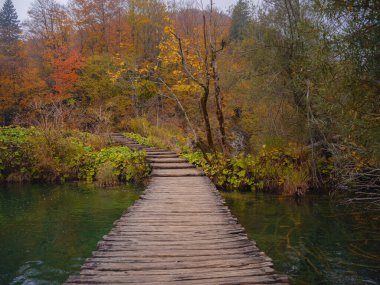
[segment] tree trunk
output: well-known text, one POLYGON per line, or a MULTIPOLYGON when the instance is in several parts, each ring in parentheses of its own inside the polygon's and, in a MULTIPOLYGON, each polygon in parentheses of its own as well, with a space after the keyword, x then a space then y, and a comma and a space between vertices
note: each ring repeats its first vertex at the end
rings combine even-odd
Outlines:
POLYGON ((211 149, 214 149, 214 145, 212 135, 211 126, 208 113, 207 107, 207 103, 209 95, 209 89, 207 88, 205 88, 200 101, 201 104, 201 108, 204 121, 207 139, 208 144, 211 149))
POLYGON ((219 130, 221 138, 221 144, 223 153, 226 153, 227 148, 226 139, 224 120, 222 101, 222 99, 219 81, 219 76, 217 68, 216 53, 214 50, 212 53, 212 62, 211 62, 213 74, 214 87, 216 106, 216 113, 219 126, 219 130))

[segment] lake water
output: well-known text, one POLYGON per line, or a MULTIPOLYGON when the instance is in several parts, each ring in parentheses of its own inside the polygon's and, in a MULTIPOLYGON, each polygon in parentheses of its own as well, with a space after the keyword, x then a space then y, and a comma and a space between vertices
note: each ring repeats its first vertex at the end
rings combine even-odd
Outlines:
POLYGON ((370 213, 364 214, 356 209, 340 206, 326 196, 319 196, 307 197, 297 201, 291 198, 250 193, 245 194, 237 193, 225 193, 223 195, 232 212, 246 229, 249 237, 257 242, 258 247, 273 259, 275 269, 289 276, 293 284, 340 284, 344 285, 375 284, 380 284, 380 213, 370 213))
MULTIPOLYGON (((70 185, 0 186, 0 284, 62 284, 70 274, 78 272, 80 267, 96 248, 96 244, 111 228, 114 221, 138 198, 141 191, 133 186, 125 186, 109 189, 102 189, 91 186, 70 185)), ((272 258, 276 269, 280 272, 289 275, 293 284, 379 284, 380 276, 380 235, 379 214, 363 214, 358 211, 338 206, 327 197, 308 197, 297 201, 279 196, 233 193, 223 194, 232 212, 246 229, 250 238, 256 240, 259 248, 272 258)))
POLYGON ((86 259, 96 247, 97 242, 110 231, 113 223, 139 196, 139 190, 132 186, 124 186, 105 190, 90 186, 69 185, 49 186, 0 186, 0 284, 60 284, 66 280, 71 273, 77 272, 86 259))

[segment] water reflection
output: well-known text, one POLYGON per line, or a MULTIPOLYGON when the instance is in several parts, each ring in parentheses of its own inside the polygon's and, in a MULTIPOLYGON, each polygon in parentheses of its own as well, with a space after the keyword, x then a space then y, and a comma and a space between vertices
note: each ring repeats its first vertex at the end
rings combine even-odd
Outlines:
POLYGON ((357 210, 339 206, 327 197, 316 196, 304 198, 298 201, 291 198, 256 194, 227 193, 223 195, 232 212, 246 229, 249 237, 257 242, 258 246, 272 258, 276 269, 281 272, 288 274, 294 284, 380 284, 380 229, 379 216, 374 213, 364 214, 357 210))

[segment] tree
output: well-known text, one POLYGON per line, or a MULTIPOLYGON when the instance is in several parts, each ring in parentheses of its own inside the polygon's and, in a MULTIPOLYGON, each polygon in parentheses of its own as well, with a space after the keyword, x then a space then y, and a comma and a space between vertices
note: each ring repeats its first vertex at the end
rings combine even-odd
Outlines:
POLYGON ((249 6, 246 0, 239 0, 235 6, 234 7, 232 13, 232 21, 230 29, 230 38, 233 40, 237 41, 241 41, 243 38, 244 31, 247 27, 248 24, 250 20, 250 15, 249 6))
POLYGON ((28 29, 27 34, 27 39, 32 42, 34 41, 35 43, 41 51, 48 50, 54 51, 67 45, 73 32, 72 25, 66 8, 54 0, 35 0, 32 4, 30 10, 28 11, 29 19, 25 22, 28 29))
POLYGON ((17 96, 19 88, 21 68, 22 63, 21 62, 19 53, 21 44, 19 40, 21 35, 21 30, 16 11, 11 0, 6 0, 0 12, 0 89, 0 119, 3 123, 8 124, 13 120, 15 112, 18 108, 18 100, 17 96))
POLYGON ((373 82, 377 81, 380 75, 379 45, 380 25, 380 2, 375 0, 357 0, 339 1, 315 0, 316 12, 325 18, 325 26, 329 25, 334 31, 337 38, 335 42, 342 56, 356 63, 359 72, 364 72, 368 74, 373 82))
POLYGON ((20 37, 22 31, 21 30, 16 10, 11 0, 6 0, 0 12, 0 40, 2 52, 7 55, 14 55, 15 51, 14 47, 15 47, 20 37))
POLYGON ((174 67, 172 72, 176 79, 176 82, 174 83, 173 90, 187 92, 194 91, 202 94, 199 98, 199 102, 204 123, 208 146, 212 149, 214 149, 214 145, 208 109, 207 105, 210 93, 211 75, 209 57, 210 57, 206 31, 206 19, 204 15, 203 20, 203 40, 201 36, 192 39, 179 36, 176 32, 172 25, 166 27, 165 32, 167 36, 166 40, 160 44, 160 58, 163 68, 174 67))
POLYGON ((121 27, 114 23, 121 17, 122 1, 87 0, 72 0, 70 6, 73 17, 77 28, 82 52, 89 50, 92 52, 106 53, 110 51, 112 47, 117 45, 117 42, 111 39, 112 30, 119 30, 119 34, 121 34, 121 27))
POLYGON ((160 45, 160 58, 163 68, 174 67, 173 76, 177 80, 172 87, 173 91, 191 92, 198 93, 200 108, 204 124, 208 147, 212 150, 216 150, 212 132, 212 128, 209 111, 209 99, 213 89, 215 98, 216 115, 219 126, 220 145, 224 153, 227 145, 222 104, 222 99, 217 61, 217 55, 225 48, 226 44, 222 37, 224 33, 219 29, 220 25, 217 23, 217 19, 220 15, 217 11, 213 10, 213 1, 210 1, 210 11, 197 11, 201 19, 194 27, 192 31, 186 30, 182 35, 180 29, 176 29, 172 23, 165 28, 166 38, 160 45))
POLYGON ((73 90, 74 85, 77 81, 79 77, 78 72, 81 66, 81 56, 77 52, 73 51, 63 50, 57 54, 52 65, 53 71, 50 77, 54 82, 53 91, 53 95, 56 95, 62 99, 68 98, 73 90))

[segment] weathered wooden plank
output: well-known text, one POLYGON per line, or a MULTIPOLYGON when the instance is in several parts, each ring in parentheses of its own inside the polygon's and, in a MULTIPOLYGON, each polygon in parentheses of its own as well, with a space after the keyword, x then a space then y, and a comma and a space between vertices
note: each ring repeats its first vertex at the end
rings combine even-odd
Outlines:
POLYGON ((175 177, 194 176, 205 176, 205 174, 203 172, 196 169, 154 169, 151 174, 152 177, 175 177))
POLYGON ((178 157, 178 154, 174 152, 170 151, 164 151, 150 150, 152 151, 147 151, 148 156, 155 156, 160 157, 164 155, 176 155, 174 156, 178 157))
POLYGON ((181 158, 147 158, 148 161, 153 163, 157 162, 162 163, 171 163, 188 162, 185 159, 181 158))
POLYGON ((156 230, 152 231, 153 230, 144 230, 146 231, 128 229, 122 228, 123 229, 117 228, 111 230, 111 234, 112 233, 123 235, 150 236, 156 236, 158 237, 171 235, 169 236, 177 236, 178 239, 182 239, 185 236, 193 236, 191 235, 200 236, 211 236, 215 237, 216 235, 220 236, 224 235, 228 235, 241 234, 245 232, 244 229, 240 229, 225 231, 210 231, 206 230, 186 231, 179 231, 175 232, 171 231, 161 231, 161 232, 156 230))
POLYGON ((252 263, 259 262, 263 262, 262 257, 266 261, 270 261, 270 258, 267 257, 255 247, 244 247, 246 248, 220 249, 214 249, 198 251, 199 250, 177 250, 173 251, 167 250, 160 250, 160 248, 156 248, 154 251, 148 250, 149 251, 139 250, 133 250, 133 248, 127 249, 121 249, 113 251, 102 250, 98 250, 92 253, 94 257, 105 256, 111 256, 115 257, 119 256, 142 257, 151 257, 155 256, 164 257, 175 257, 198 256, 212 256, 217 255, 242 254, 246 254, 250 255, 252 259, 252 263))
POLYGON ((149 159, 156 159, 173 158, 179 158, 179 155, 177 154, 154 154, 148 153, 146 157, 149 159))
POLYGON ((136 270, 124 269, 119 266, 110 266, 109 269, 103 270, 98 270, 95 268, 83 269, 81 273, 83 275, 95 276, 103 274, 105 275, 110 274, 113 276, 125 277, 126 275, 123 271, 128 270, 128 277, 137 277, 144 278, 149 276, 149 279, 159 278, 163 281, 170 281, 181 278, 183 280, 188 280, 197 279, 197 276, 201 275, 203 279, 210 278, 215 278, 237 276, 245 275, 254 276, 263 276, 275 272, 272 268, 263 267, 259 268, 252 268, 249 264, 244 266, 209 268, 199 268, 191 269, 187 268, 181 269, 173 269, 169 267, 161 269, 148 269, 136 270))
POLYGON ((187 163, 162 163, 156 162, 151 164, 152 168, 157 169, 182 169, 191 168, 195 168, 195 166, 191 164, 187 163))
POLYGON ((228 255, 202 256, 192 256, 170 257, 155 257, 157 256, 149 257, 135 257, 115 256, 117 257, 110 256, 106 256, 92 257, 87 259, 87 262, 110 263, 128 263, 139 264, 141 263, 150 264, 166 262, 169 262, 177 264, 183 264, 187 262, 194 262, 198 263, 224 260, 228 264, 235 264, 246 260, 254 267, 260 268, 261 267, 269 267, 273 266, 272 262, 266 261, 257 262, 253 263, 251 257, 243 254, 232 254, 228 255))
POLYGON ((248 273, 221 277, 203 278, 201 275, 195 276, 172 276, 172 279, 162 278, 155 276, 143 278, 141 277, 129 278, 128 275, 114 277, 110 274, 109 276, 104 274, 95 276, 79 276, 68 283, 84 284, 88 283, 97 284, 126 284, 126 279, 128 279, 128 284, 140 284, 144 283, 155 284, 168 284, 181 282, 179 283, 183 285, 198 284, 206 285, 209 284, 229 284, 227 285, 236 284, 274 284, 283 283, 287 284, 287 278, 282 278, 275 275, 252 276, 248 271, 248 273))
POLYGON ((164 243, 160 244, 137 243, 133 243, 121 241, 100 241, 98 244, 98 250, 116 251, 120 250, 129 251, 139 251, 162 250, 177 250, 185 252, 188 251, 202 251, 211 252, 212 250, 216 250, 245 249, 243 250, 249 249, 256 250, 257 248, 248 241, 242 241, 223 243, 210 243, 206 245, 197 243, 175 244, 168 244, 164 243))
POLYGON ((197 262, 198 261, 175 262, 160 262, 150 263, 142 262, 144 263, 134 262, 111 262, 105 263, 102 261, 97 262, 92 260, 87 261, 85 265, 81 269, 101 271, 129 271, 133 272, 140 271, 144 271, 147 275, 149 270, 159 272, 163 275, 184 271, 201 272, 210 272, 212 268, 216 271, 226 270, 230 269, 237 270, 243 268, 247 269, 248 268, 253 270, 265 268, 267 273, 271 267, 265 267, 263 262, 255 264, 251 262, 250 258, 246 258, 240 261, 235 260, 229 263, 223 260, 216 260, 197 262))
POLYGON ((200 217, 178 216, 167 216, 149 217, 149 215, 140 215, 142 216, 135 215, 131 215, 126 219, 122 219, 118 222, 121 223, 125 221, 125 223, 142 223, 147 222, 151 223, 160 222, 168 223, 172 222, 175 223, 179 222, 184 223, 211 223, 215 222, 224 223, 237 223, 237 220, 231 217, 231 218, 223 216, 220 216, 200 217))

